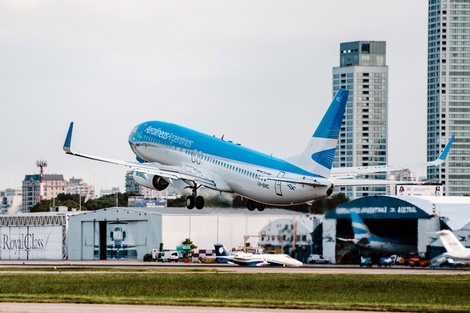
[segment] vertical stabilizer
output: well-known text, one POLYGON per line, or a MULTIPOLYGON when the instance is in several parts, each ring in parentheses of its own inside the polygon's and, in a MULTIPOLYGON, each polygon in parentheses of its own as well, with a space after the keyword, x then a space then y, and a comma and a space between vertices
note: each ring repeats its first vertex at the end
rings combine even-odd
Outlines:
POLYGON ((466 249, 463 245, 451 231, 447 230, 443 230, 439 232, 438 233, 439 237, 445 248, 449 254, 455 254, 462 253, 466 251, 466 249))
POLYGON ((303 152, 298 157, 296 162, 299 167, 322 177, 329 177, 334 158, 339 134, 342 122, 349 91, 345 89, 340 88, 333 99, 328 109, 303 152))
POLYGON ((365 223, 359 215, 355 212, 350 212, 351 219, 352 223, 352 228, 354 233, 354 237, 356 241, 360 241, 362 239, 366 238, 370 238, 372 235, 369 230, 365 223))
POLYGON ((224 245, 220 244, 214 244, 215 252, 217 257, 222 256, 229 256, 229 254, 224 245))

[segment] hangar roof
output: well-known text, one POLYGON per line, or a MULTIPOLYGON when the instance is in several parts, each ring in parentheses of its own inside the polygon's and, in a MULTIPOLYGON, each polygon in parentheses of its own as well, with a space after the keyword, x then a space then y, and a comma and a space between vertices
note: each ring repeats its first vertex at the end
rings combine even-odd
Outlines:
MULTIPOLYGON (((185 207, 148 207, 144 208, 138 207, 120 207, 120 209, 125 209, 140 212, 151 213, 155 214, 168 215, 212 215, 225 214, 248 215, 284 215, 288 216, 297 215, 306 215, 299 212, 283 209, 274 209, 268 208, 263 211, 248 211, 247 209, 225 208, 218 208, 208 207, 201 210, 194 209, 190 210, 185 207)), ((110 209, 118 209, 117 207, 109 208, 110 209)))
POLYGON ((249 211, 246 209, 222 208, 215 208, 209 207, 202 210, 198 210, 196 209, 190 210, 184 207, 111 207, 109 208, 103 209, 95 211, 82 211, 82 213, 103 212, 110 210, 125 210, 134 212, 139 213, 163 215, 221 215, 219 214, 228 215, 273 215, 280 216, 278 215, 293 216, 303 216, 306 214, 290 210, 283 209, 269 208, 261 212, 256 210, 254 211, 249 211))
POLYGON ((325 218, 330 219, 349 218, 349 211, 354 211, 362 215, 367 218, 375 219, 386 218, 429 218, 437 214, 443 218, 445 223, 452 229, 455 230, 463 227, 470 222, 470 197, 419 196, 370 196, 356 199, 340 205, 326 214, 325 218))

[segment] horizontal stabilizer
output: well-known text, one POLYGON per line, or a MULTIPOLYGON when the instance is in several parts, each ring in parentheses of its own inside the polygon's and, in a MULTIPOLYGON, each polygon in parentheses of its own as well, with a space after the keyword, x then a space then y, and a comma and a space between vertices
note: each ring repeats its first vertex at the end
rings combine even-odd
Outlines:
POLYGON ((268 180, 289 183, 302 184, 312 186, 317 186, 315 187, 322 186, 330 186, 331 184, 329 181, 327 182, 321 179, 317 179, 308 177, 303 177, 303 179, 292 178, 286 177, 261 177, 259 178, 268 180))
POLYGON ((389 185, 404 184, 421 185, 422 183, 423 182, 415 181, 397 181, 391 180, 369 179, 365 179, 343 178, 330 178, 330 180, 334 182, 333 183, 335 187, 361 186, 370 186, 389 185))
MULTIPOLYGON (((445 162, 454 140, 454 136, 452 136, 441 153, 438 158, 433 161, 428 162, 424 163, 406 164, 388 165, 381 165, 358 167, 344 167, 332 168, 330 178, 334 178, 338 179, 354 177, 361 175, 373 173, 388 172, 398 170, 431 166, 437 166, 445 162)), ((393 182, 397 184, 402 182, 393 182)), ((409 184, 411 182, 404 182, 409 184)), ((387 184, 386 182, 381 184, 387 184)))

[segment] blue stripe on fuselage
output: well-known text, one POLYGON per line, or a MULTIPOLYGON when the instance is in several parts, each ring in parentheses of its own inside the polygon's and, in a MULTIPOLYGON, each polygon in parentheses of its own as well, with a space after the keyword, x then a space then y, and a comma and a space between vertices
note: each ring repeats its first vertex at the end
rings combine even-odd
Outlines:
POLYGON ((172 146, 183 149, 200 151, 208 155, 233 160, 239 162, 256 165, 262 167, 272 168, 281 171, 291 172, 301 175, 320 177, 318 175, 311 173, 281 159, 267 155, 245 147, 180 126, 175 124, 158 121, 150 121, 141 124, 134 128, 129 137, 129 143, 132 147, 132 143, 145 142, 154 143, 172 146))

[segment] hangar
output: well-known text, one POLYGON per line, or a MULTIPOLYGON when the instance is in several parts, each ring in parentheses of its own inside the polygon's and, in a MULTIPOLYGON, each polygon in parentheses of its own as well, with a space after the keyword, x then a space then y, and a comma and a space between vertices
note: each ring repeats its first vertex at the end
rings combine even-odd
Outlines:
POLYGON ((64 259, 66 255, 67 217, 66 213, 22 213, 13 215, 0 215, 0 236, 1 240, 0 249, 0 260, 26 260, 49 259, 64 259))
POLYGON ((324 257, 335 263, 357 263, 360 255, 369 254, 373 256, 381 256, 381 251, 367 251, 354 245, 342 243, 339 238, 353 239, 354 235, 351 224, 350 212, 358 213, 372 233, 378 236, 410 241, 415 243, 416 249, 409 253, 418 253, 425 256, 428 251, 428 247, 437 237, 436 232, 442 229, 456 230, 465 226, 470 220, 470 197, 445 197, 389 196, 370 196, 356 199, 340 205, 326 214, 323 224, 323 253, 324 257))
POLYGON ((181 244, 186 238, 190 238, 195 245, 201 250, 208 249, 212 250, 215 243, 223 243, 228 249, 244 245, 244 236, 254 235, 252 239, 257 244, 259 240, 258 236, 264 227, 277 219, 298 217, 305 216, 301 213, 279 209, 271 209, 263 211, 248 212, 242 209, 220 208, 204 208, 204 210, 189 210, 185 208, 155 208, 113 207, 95 211, 91 211, 69 216, 69 224, 67 240, 67 251, 69 260, 140 259, 152 249, 159 249, 162 243, 164 249, 174 249, 181 244))

